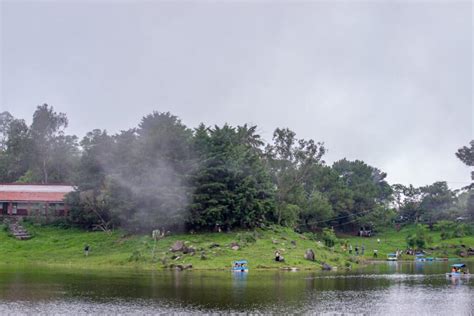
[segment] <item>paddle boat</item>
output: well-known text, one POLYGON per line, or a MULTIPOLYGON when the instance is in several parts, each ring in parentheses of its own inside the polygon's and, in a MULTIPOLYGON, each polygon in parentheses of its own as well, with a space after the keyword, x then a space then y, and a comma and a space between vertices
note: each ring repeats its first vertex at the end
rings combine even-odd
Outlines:
POLYGON ((235 272, 248 272, 248 264, 247 260, 238 260, 232 262, 232 271, 235 272))
POLYGON ((433 261, 436 259, 432 257, 427 257, 423 254, 419 253, 415 255, 415 261, 418 262, 424 262, 433 261))
POLYGON ((398 259, 397 254, 395 253, 390 253, 388 254, 387 255, 387 261, 397 261, 398 259))
POLYGON ((446 277, 450 278, 454 278, 469 277, 470 275, 468 270, 466 264, 462 263, 457 263, 459 264, 455 264, 451 265, 451 272, 447 273, 446 272, 446 277))

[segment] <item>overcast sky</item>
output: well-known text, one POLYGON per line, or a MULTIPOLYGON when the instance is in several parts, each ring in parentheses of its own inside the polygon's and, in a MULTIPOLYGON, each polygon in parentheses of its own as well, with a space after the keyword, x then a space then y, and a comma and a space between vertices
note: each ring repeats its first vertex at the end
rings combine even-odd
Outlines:
POLYGON ((103 128, 113 133, 136 126, 142 116, 153 111, 169 111, 180 117, 187 126, 195 127, 201 122, 208 124, 256 124, 266 140, 270 140, 274 127, 288 127, 296 132, 298 137, 324 141, 329 151, 326 157, 328 163, 343 158, 360 159, 387 172, 390 183, 423 185, 446 179, 453 188, 469 183, 469 170, 454 156, 454 152, 473 138, 473 87, 472 76, 473 10, 471 1, 380 1, 274 2, 234 1, 230 2, 198 1, 153 2, 149 1, 1 1, 1 17, 0 109, 30 122, 36 106, 45 102, 68 115, 71 122, 67 132, 81 137, 94 128, 103 128))

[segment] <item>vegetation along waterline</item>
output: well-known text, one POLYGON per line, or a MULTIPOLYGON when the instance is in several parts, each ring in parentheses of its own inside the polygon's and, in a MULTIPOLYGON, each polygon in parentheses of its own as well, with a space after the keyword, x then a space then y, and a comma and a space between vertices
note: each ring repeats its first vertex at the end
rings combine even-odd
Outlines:
POLYGON ((247 259, 252 269, 284 269, 292 267, 320 270, 325 263, 333 268, 347 268, 356 265, 356 261, 339 249, 327 247, 322 243, 311 239, 309 234, 299 234, 287 228, 282 227, 225 233, 172 234, 157 240, 147 235, 130 235, 121 230, 108 233, 98 231, 90 232, 79 229, 24 224, 34 238, 22 241, 12 238, 5 229, 0 232, 0 249, 3 264, 27 264, 68 265, 87 268, 122 267, 137 267, 145 269, 163 269, 191 265, 193 269, 230 269, 232 260, 247 259), (284 258, 284 262, 277 262, 274 255, 278 250, 284 258), (305 259, 305 254, 309 248, 314 252, 314 258, 305 259), (84 249, 87 244, 90 250, 86 256, 84 249), (177 245, 175 251, 169 250, 177 245))
MULTIPOLYGON (((353 269, 372 260, 386 260, 386 255, 398 249, 408 249, 406 237, 416 233, 417 228, 413 225, 399 230, 391 229, 370 238, 344 235, 337 238, 329 232, 317 235, 309 233, 301 234, 295 232, 291 229, 275 226, 264 229, 226 233, 173 234, 155 239, 147 235, 130 235, 121 230, 108 233, 99 231, 92 232, 73 228, 62 228, 49 225, 45 226, 29 223, 23 224, 33 236, 30 240, 17 240, 11 237, 5 228, 0 233, 0 250, 3 264, 37 264, 59 266, 71 266, 81 268, 105 268, 176 269, 191 267, 198 270, 215 269, 230 269, 230 263, 237 259, 248 259, 251 270, 264 269, 288 269, 292 268, 318 270, 330 267, 334 269, 353 269), (276 250, 284 259, 283 263, 275 261, 276 250), (314 260, 305 256, 310 248, 314 254, 314 260), (374 258, 372 249, 378 249, 378 257, 374 258), (87 256, 84 251, 86 245, 90 246, 87 256), (353 252, 349 253, 349 245, 353 246, 353 252), (359 247, 359 254, 355 253, 355 247, 359 247), (360 250, 364 246, 364 253, 360 250)), ((442 238, 440 231, 429 231, 425 237, 430 241, 426 244, 425 251, 428 256, 453 259, 466 257, 468 250, 474 248, 474 236, 442 238)), ((399 260, 414 260, 414 256, 403 253, 399 260)))

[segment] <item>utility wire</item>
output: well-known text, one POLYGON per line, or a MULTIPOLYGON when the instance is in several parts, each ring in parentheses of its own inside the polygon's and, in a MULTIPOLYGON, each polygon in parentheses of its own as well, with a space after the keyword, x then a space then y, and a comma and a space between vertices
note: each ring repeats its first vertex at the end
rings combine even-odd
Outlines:
POLYGON ((307 224, 315 224, 320 223, 327 222, 343 218, 348 218, 346 217, 361 215, 367 213, 372 212, 372 210, 366 210, 368 211, 363 211, 358 213, 354 213, 346 215, 336 217, 325 220, 315 221, 310 222, 307 224))

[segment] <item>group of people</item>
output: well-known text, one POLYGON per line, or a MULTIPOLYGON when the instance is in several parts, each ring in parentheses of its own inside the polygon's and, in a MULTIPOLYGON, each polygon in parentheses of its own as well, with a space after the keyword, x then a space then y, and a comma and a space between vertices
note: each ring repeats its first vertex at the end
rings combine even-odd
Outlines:
MULTIPOLYGON (((360 255, 364 255, 365 251, 365 246, 362 244, 360 248, 359 247, 357 244, 355 247, 355 255, 358 256, 359 254, 359 249, 360 251, 360 255)), ((353 249, 352 245, 349 245, 349 254, 352 254, 353 249)))
MULTIPOLYGON (((356 256, 365 254, 365 247, 363 243, 361 246, 357 245, 354 247, 355 253, 356 256)), ((352 255, 353 251, 353 247, 350 243, 348 247, 347 246, 344 248, 348 248, 348 252, 352 255)), ((378 249, 374 249, 373 252, 373 257, 376 258, 378 257, 378 249)), ((381 241, 379 240, 381 239, 377 238, 377 244, 379 245, 381 241)))
POLYGON ((469 271, 466 267, 464 270, 461 268, 455 267, 453 266, 451 270, 451 273, 458 273, 469 274, 469 271))

